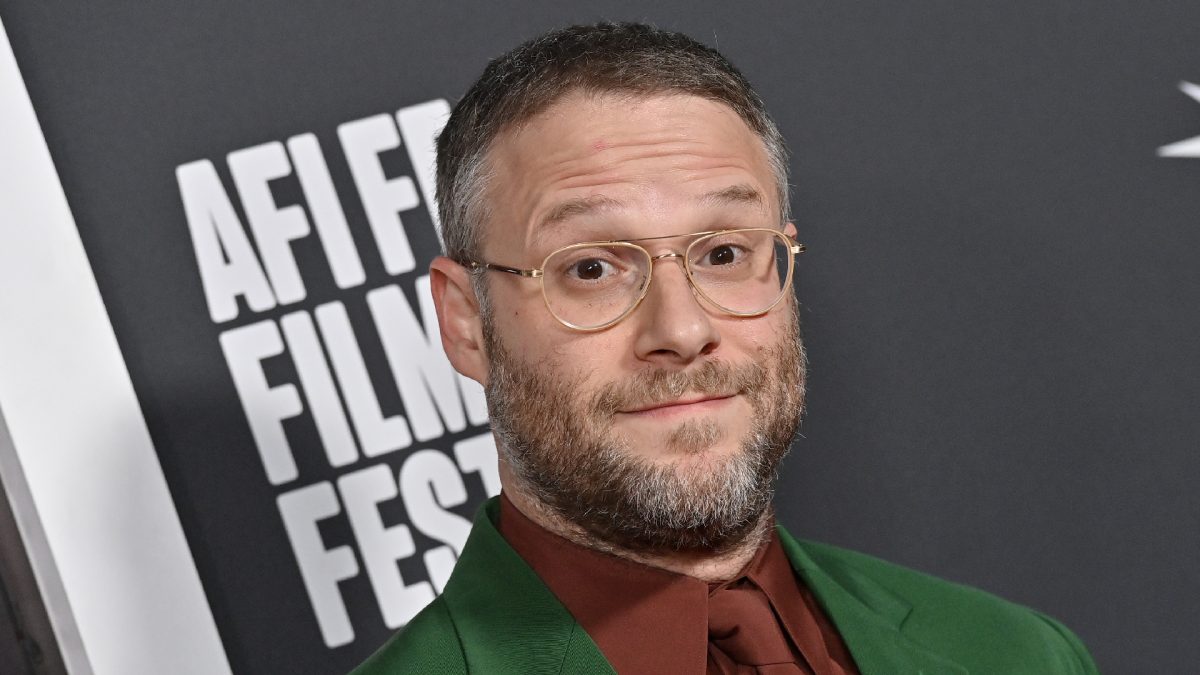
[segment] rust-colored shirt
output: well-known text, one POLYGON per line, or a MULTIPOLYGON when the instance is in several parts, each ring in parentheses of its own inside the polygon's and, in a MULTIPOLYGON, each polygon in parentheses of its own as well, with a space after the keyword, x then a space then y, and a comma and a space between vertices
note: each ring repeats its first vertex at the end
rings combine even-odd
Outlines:
POLYGON ((502 493, 499 524, 500 533, 537 574, 586 631, 619 675, 670 673, 719 675, 749 673, 772 674, 857 675, 857 670, 837 630, 822 611, 812 595, 794 573, 775 530, 745 569, 729 583, 715 584, 641 564, 578 545, 545 530, 525 516, 502 493), (767 660, 747 659, 739 641, 767 651, 767 660))

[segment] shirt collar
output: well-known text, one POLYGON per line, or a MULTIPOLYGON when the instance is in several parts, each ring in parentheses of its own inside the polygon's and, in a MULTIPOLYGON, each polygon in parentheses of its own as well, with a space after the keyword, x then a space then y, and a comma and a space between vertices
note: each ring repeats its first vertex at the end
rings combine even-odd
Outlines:
MULTIPOLYGON (((500 498, 499 530, 512 547, 521 555, 593 640, 617 672, 705 672, 708 643, 708 600, 710 593, 722 585, 655 568, 582 546, 549 532, 523 515, 503 493, 500 498)), ((812 631, 811 618, 804 616, 804 602, 797 594, 797 582, 774 527, 749 564, 734 579, 746 577, 762 589, 775 608, 790 608, 780 614, 786 629, 794 639, 812 631)), ((818 630, 806 640, 816 639, 821 657, 828 658, 818 630)))

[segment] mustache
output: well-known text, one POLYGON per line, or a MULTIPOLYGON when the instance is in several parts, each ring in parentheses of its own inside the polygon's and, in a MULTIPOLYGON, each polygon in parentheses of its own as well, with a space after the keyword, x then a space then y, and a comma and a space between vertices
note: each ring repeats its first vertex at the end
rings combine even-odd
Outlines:
POLYGON ((656 369, 639 372, 623 381, 610 383, 599 390, 591 397, 590 408, 602 416, 610 417, 621 411, 640 408, 675 400, 686 394, 694 394, 720 396, 757 393, 766 385, 768 373, 764 366, 753 362, 737 365, 719 361, 707 361, 698 368, 687 370, 656 369))

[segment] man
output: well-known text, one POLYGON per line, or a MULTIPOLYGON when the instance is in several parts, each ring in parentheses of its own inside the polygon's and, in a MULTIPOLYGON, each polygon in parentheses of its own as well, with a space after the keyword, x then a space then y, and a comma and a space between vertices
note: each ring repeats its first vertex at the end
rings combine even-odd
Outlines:
POLYGON ((430 268, 445 352, 457 370, 485 385, 498 449, 503 493, 483 507, 445 592, 358 670, 362 673, 1094 673, 1088 653, 1070 631, 1048 618, 988 595, 834 547, 795 540, 773 523, 771 480, 798 427, 803 407, 804 359, 791 280, 799 245, 788 212, 786 153, 779 132, 745 79, 718 53, 684 36, 633 24, 605 24, 553 30, 494 61, 456 107, 438 142, 438 199, 446 251, 430 268))

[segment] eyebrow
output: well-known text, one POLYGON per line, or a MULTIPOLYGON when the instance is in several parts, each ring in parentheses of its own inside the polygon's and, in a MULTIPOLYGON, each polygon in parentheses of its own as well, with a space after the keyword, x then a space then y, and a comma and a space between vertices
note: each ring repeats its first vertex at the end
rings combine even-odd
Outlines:
POLYGON ((594 195, 586 197, 572 198, 555 205, 537 224, 536 229, 540 231, 550 225, 559 223, 566 220, 586 215, 591 215, 599 212, 619 209, 625 205, 621 202, 605 195, 594 195))
MULTIPOLYGON (((539 220, 534 229, 536 236, 541 237, 548 227, 575 218, 624 208, 625 203, 605 195, 592 195, 569 199, 557 204, 543 217, 539 220)), ((699 199, 700 204, 708 206, 750 205, 765 208, 766 202, 761 193, 749 184, 742 183, 733 185, 704 194, 699 199)))
POLYGON ((761 193, 749 184, 736 184, 731 186, 705 194, 700 199, 701 204, 712 206, 737 205, 752 205, 765 208, 766 202, 761 193))

